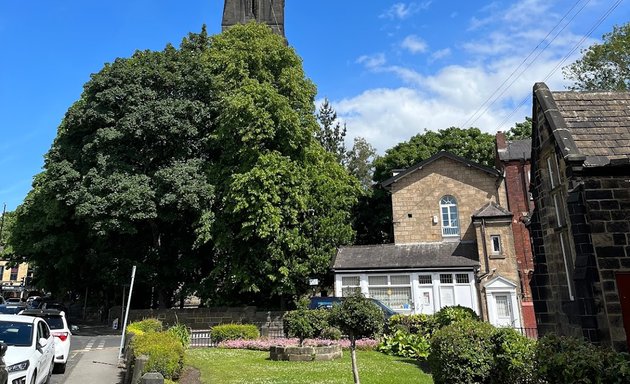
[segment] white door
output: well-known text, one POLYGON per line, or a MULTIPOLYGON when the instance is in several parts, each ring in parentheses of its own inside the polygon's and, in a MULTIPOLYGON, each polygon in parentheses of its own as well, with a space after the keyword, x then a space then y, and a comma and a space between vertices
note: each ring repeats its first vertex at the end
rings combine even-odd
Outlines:
POLYGON ((418 307, 416 309, 417 313, 428 314, 434 314, 433 291, 432 287, 423 287, 419 289, 418 307))
POLYGON ((507 293, 497 293, 493 295, 494 299, 495 313, 496 319, 495 317, 494 325, 502 327, 509 327, 513 326, 514 322, 514 314, 513 310, 512 305, 511 295, 507 293))

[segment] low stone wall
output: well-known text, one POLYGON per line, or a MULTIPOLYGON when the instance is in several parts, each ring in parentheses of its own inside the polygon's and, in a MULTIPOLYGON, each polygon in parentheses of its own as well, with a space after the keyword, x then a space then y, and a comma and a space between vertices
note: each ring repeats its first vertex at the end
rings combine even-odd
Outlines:
POLYGON ((307 346, 303 347, 295 346, 272 346, 270 349, 270 359, 276 361, 329 361, 343 357, 342 356, 342 350, 340 345, 331 345, 329 346, 307 346))
MULTIPOLYGON (((282 317, 285 311, 269 311, 259 310, 254 306, 247 306, 243 307, 225 307, 203 308, 165 309, 133 309, 129 311, 129 323, 149 318, 156 318, 161 321, 167 326, 179 323, 184 324, 193 329, 208 329, 214 325, 234 323, 253 324, 257 325, 261 332, 261 335, 269 337, 279 337, 283 336, 282 317)), ((115 319, 121 317, 121 306, 110 308, 108 323, 111 325, 115 319)))

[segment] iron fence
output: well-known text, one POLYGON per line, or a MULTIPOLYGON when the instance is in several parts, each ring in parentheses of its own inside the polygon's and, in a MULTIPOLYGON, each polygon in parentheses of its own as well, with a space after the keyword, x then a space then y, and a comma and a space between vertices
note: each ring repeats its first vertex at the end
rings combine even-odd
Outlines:
POLYGON ((197 348, 217 346, 211 341, 211 329, 193 329, 191 331, 190 348, 197 348))

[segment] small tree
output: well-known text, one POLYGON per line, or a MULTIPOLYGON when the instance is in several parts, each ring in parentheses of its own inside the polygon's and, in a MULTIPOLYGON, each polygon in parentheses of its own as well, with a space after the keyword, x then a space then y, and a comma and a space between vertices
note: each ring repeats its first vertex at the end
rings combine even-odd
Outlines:
POLYGON ((323 330, 328 328, 328 311, 323 309, 312 310, 301 308, 287 312, 283 317, 284 328, 289 337, 298 337, 301 346, 303 346, 304 340, 308 338, 315 338, 319 336, 323 330))
POLYGON ((350 341, 351 356, 354 381, 355 384, 360 383, 356 359, 356 340, 359 338, 370 337, 381 332, 384 321, 383 313, 379 307, 371 301, 366 298, 362 294, 358 293, 346 298, 341 304, 333 306, 329 319, 330 323, 338 328, 349 337, 350 341))

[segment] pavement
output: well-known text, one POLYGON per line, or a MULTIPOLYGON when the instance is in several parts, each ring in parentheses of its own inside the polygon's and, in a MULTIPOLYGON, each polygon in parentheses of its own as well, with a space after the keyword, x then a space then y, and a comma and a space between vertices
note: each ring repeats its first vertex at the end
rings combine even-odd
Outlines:
POLYGON ((83 384, 87 383, 94 384, 119 384, 123 382, 124 376, 124 370, 119 367, 118 360, 118 355, 119 349, 115 347, 111 347, 79 355, 80 359, 74 368, 64 380, 64 384, 83 384))

